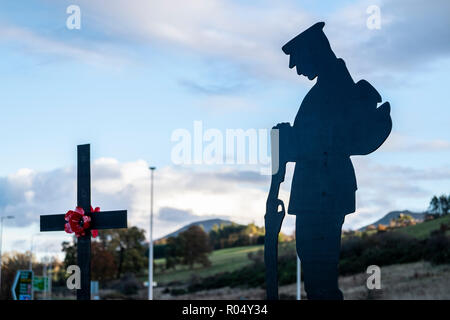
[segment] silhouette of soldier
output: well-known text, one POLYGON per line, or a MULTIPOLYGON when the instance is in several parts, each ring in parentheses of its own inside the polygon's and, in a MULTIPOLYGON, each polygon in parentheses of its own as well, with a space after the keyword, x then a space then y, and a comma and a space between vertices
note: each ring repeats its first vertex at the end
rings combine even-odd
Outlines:
POLYGON ((284 203, 278 199, 280 185, 284 180, 286 162, 295 162, 295 167, 290 196, 288 214, 296 215, 296 247, 302 266, 305 288, 309 299, 344 299, 338 285, 338 267, 342 225, 346 215, 355 211, 355 193, 357 189, 356 178, 350 155, 366 155, 376 150, 389 136, 392 126, 390 115, 390 106, 388 102, 376 107, 382 100, 377 91, 365 80, 355 83, 349 73, 343 60, 336 57, 323 30, 325 23, 320 22, 307 29, 282 47, 283 52, 290 56, 289 67, 296 68, 297 74, 306 76, 309 80, 318 79, 315 84, 304 98, 292 127, 289 123, 280 123, 272 129, 272 180, 266 206, 265 222, 266 226, 265 253, 267 292, 268 299, 278 299, 277 262, 277 239, 285 213, 284 203))

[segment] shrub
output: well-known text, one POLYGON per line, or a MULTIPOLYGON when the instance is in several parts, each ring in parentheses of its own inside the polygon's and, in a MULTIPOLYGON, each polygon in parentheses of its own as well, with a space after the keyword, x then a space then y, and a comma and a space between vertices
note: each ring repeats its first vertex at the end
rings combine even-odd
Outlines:
POLYGON ((425 256, 424 258, 434 264, 443 264, 450 263, 450 237, 443 234, 436 234, 429 238, 426 242, 425 256))
POLYGON ((174 288, 169 291, 171 295, 176 296, 176 295, 180 295, 188 293, 189 292, 185 289, 181 288, 174 288))
POLYGON ((411 236, 406 234, 395 232, 386 232, 377 234, 367 237, 352 237, 343 241, 341 249, 341 257, 339 266, 340 270, 340 274, 346 275, 360 272, 364 272, 366 267, 373 264, 380 265, 388 265, 398 263, 404 263, 418 261, 424 258, 424 246, 422 242, 411 236))
POLYGON ((368 265, 375 264, 380 266, 401 263, 415 262, 421 260, 426 260, 436 264, 450 263, 450 237, 446 235, 447 228, 441 226, 441 229, 433 233, 428 239, 420 240, 406 234, 395 232, 389 232, 366 237, 358 238, 354 237, 343 241, 341 250, 340 271, 341 274, 351 274, 359 272, 363 272, 368 265))
POLYGON ((134 276, 135 275, 130 273, 126 273, 117 283, 113 285, 113 289, 120 291, 122 294, 127 295, 132 295, 137 294, 138 290, 144 287, 143 286, 142 283, 134 276))

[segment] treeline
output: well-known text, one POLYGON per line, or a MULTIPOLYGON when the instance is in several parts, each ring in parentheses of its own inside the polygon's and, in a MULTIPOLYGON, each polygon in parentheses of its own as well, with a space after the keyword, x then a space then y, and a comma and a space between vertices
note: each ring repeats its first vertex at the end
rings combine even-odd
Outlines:
POLYGON ((340 262, 340 274, 347 275, 362 272, 370 265, 376 265, 381 266, 394 264, 414 262, 422 260, 431 262, 433 264, 446 264, 450 263, 450 237, 447 232, 450 231, 450 224, 443 223, 438 230, 433 231, 429 237, 421 240, 407 234, 399 232, 380 232, 371 236, 364 235, 361 237, 349 237, 343 240, 341 249, 340 262))
POLYGON ((430 202, 429 207, 427 211, 427 213, 437 215, 446 215, 449 213, 450 209, 450 194, 448 195, 443 194, 439 196, 433 196, 430 202))
MULTIPOLYGON (((28 251, 24 253, 16 252, 10 252, 2 254, 2 266, 0 294, 0 300, 12 299, 11 288, 15 277, 18 270, 29 270, 30 263, 31 261, 32 269, 35 275, 41 275, 45 266, 45 264, 41 262, 37 262, 34 256, 28 251)), ((52 270, 57 273, 61 271, 62 266, 62 262, 56 260, 52 262, 52 270)))
POLYGON ((241 225, 232 223, 234 224, 228 225, 214 225, 212 229, 209 233, 209 238, 210 244, 214 250, 234 247, 260 244, 264 244, 264 236, 265 232, 263 227, 259 227, 252 223, 247 225, 241 225))
MULTIPOLYGON (((175 237, 168 237, 162 251, 160 244, 157 253, 162 254, 165 259, 165 269, 175 268, 178 264, 187 265, 192 269, 196 263, 200 264, 205 267, 212 265, 208 257, 213 250, 240 246, 259 244, 264 243, 264 229, 260 228, 253 224, 243 225, 231 224, 233 225, 214 225, 212 229, 209 233, 205 232, 202 226, 195 225, 180 233, 175 237)), ((155 255, 156 259, 161 256, 155 255)))
MULTIPOLYGON (((148 260, 148 245, 145 238, 145 231, 136 227, 124 229, 99 230, 99 235, 96 239, 92 239, 91 248, 91 277, 93 281, 99 281, 103 289, 113 289, 113 295, 108 298, 129 298, 140 290, 144 290, 143 284, 138 278, 147 274, 148 260)), ((11 299, 11 286, 18 270, 28 270, 31 259, 34 275, 43 275, 44 263, 39 263, 28 253, 12 253, 3 254, 2 265, 2 278, 0 292, 0 299, 11 299)), ((62 250, 65 254, 64 261, 51 261, 52 292, 54 296, 61 294, 62 296, 71 295, 72 291, 66 289, 66 280, 69 274, 66 273, 68 266, 77 264, 77 248, 75 236, 71 242, 62 242, 62 250)))
MULTIPOLYGON (((155 246, 154 255, 155 259, 162 258, 166 258, 166 269, 174 268, 178 264, 188 265, 192 268, 196 262, 205 266, 209 266, 210 262, 207 255, 214 250, 243 246, 264 244, 264 228, 259 227, 252 223, 248 225, 240 225, 236 224, 226 225, 214 225, 210 232, 206 233, 201 226, 192 226, 187 230, 178 234, 177 236, 166 239, 164 244, 159 244, 155 246)), ((280 241, 285 241, 288 237, 280 233, 280 241)))

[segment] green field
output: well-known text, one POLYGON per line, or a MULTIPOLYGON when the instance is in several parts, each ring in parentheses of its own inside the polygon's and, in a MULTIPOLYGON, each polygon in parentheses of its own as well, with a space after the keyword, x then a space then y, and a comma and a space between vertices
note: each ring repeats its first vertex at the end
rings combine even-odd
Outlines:
MULTIPOLYGON (((187 266, 177 266, 175 270, 172 269, 168 271, 161 272, 159 268, 155 274, 155 281, 161 284, 176 281, 184 281, 189 280, 192 276, 207 277, 218 273, 237 270, 242 268, 252 263, 252 262, 248 257, 248 253, 264 249, 262 245, 258 245, 256 246, 249 246, 224 249, 213 251, 209 258, 212 264, 211 266, 206 268, 199 265, 194 266, 194 269, 190 270, 187 266)), ((158 259, 154 261, 158 265, 164 265, 166 259, 158 259)))
POLYGON ((428 237, 432 231, 439 229, 441 224, 449 224, 450 222, 450 215, 448 215, 432 220, 417 224, 417 225, 407 227, 396 230, 396 232, 400 232, 408 234, 417 238, 418 239, 424 239, 428 237))

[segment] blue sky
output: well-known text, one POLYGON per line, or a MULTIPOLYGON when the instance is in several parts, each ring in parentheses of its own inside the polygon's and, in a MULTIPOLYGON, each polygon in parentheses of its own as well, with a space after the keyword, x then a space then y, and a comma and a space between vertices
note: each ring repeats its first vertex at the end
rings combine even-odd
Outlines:
MULTIPOLYGON (((325 31, 336 54, 344 59, 355 80, 367 79, 392 106, 393 133, 384 146, 371 155, 354 159, 359 188, 357 213, 348 217, 345 225, 350 229, 365 225, 393 209, 425 210, 430 196, 450 191, 450 106, 448 95, 450 60, 448 1, 260 1, 178 0, 164 1, 28 1, 26 5, 13 1, 2 1, 0 13, 0 134, 3 138, 0 150, 1 201, 0 214, 14 214, 18 218, 6 229, 5 248, 27 250, 29 234, 37 232, 38 215, 72 209, 75 194, 50 195, 65 185, 73 186, 76 144, 92 143, 92 155, 100 182, 92 192, 104 208, 128 207, 132 223, 145 227, 148 220, 148 164, 157 165, 156 187, 157 236, 161 236, 190 221, 207 217, 218 217, 261 224, 268 179, 254 174, 258 167, 244 168, 237 166, 175 166, 171 160, 171 134, 182 127, 192 132, 194 120, 202 120, 204 128, 230 129, 269 128, 278 122, 293 121, 302 99, 313 83, 300 78, 288 66, 288 58, 281 52, 281 45, 317 21, 326 21, 325 31), (73 3, 81 8, 81 30, 66 29, 66 8, 73 3), (366 8, 377 4, 381 10, 381 29, 368 30, 366 8), (163 212, 172 217, 179 215, 179 219, 165 220, 163 212)), ((292 219, 286 219, 285 232, 292 232, 292 219)), ((281 196, 286 198, 289 187, 289 178, 281 196)))

